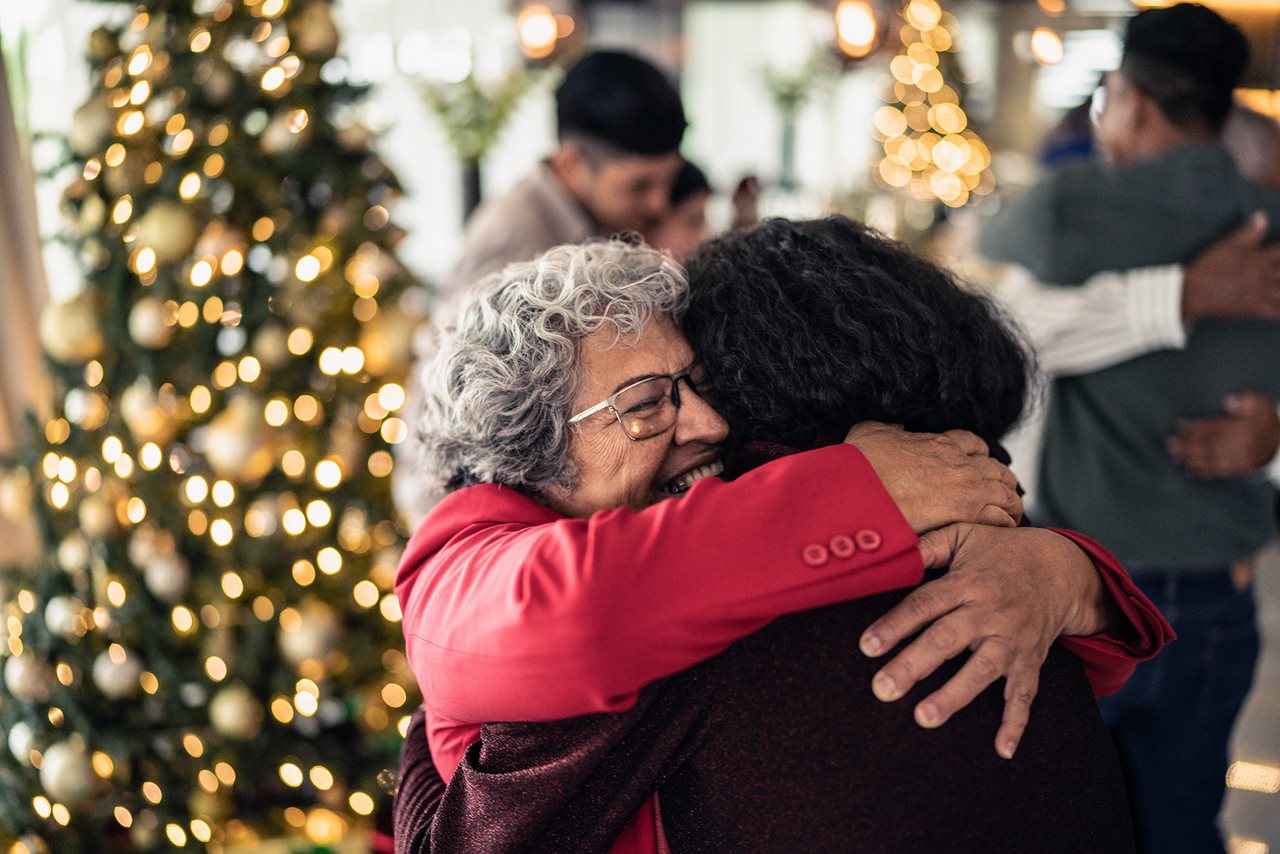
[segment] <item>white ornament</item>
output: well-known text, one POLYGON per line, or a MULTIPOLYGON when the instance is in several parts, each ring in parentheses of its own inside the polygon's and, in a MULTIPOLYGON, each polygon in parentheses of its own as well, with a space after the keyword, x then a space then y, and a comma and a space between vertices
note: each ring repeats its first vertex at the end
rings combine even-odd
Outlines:
POLYGON ((90 759, 84 749, 69 742, 62 742, 51 746, 44 751, 40 775, 40 781, 46 793, 54 800, 70 807, 76 806, 92 795, 96 786, 96 781, 90 759))
POLYGON ((118 662, 112 658, 110 651, 104 651, 95 659, 92 671, 92 677, 95 685, 109 699, 115 700, 124 699, 135 695, 140 687, 139 680, 143 670, 138 654, 126 652, 121 657, 117 651, 118 662))
POLYGON ((39 336, 44 349, 53 359, 64 364, 78 364, 86 362, 100 354, 104 345, 97 308, 91 295, 86 292, 81 292, 65 302, 48 304, 41 314, 39 324, 39 336))
POLYGON ((138 221, 138 243, 153 248, 159 263, 171 263, 184 257, 191 249, 197 237, 195 223, 189 210, 178 202, 160 201, 149 208, 138 221))
POLYGON ((176 603, 184 597, 189 587, 191 573, 188 562, 179 554, 167 551, 156 555, 144 566, 144 579, 147 589, 160 600, 172 604, 176 603))
POLYGON ((90 551, 88 543, 82 534, 77 531, 70 534, 61 541, 57 549, 57 559, 59 564, 64 571, 72 574, 84 571, 89 567, 90 559, 90 551))
POLYGON ((174 335, 174 327, 165 323, 165 311, 162 303, 154 297, 144 297, 134 304, 130 312, 128 324, 131 338, 140 345, 149 349, 159 349, 168 345, 174 335))
POLYGON ((19 700, 33 702, 44 702, 48 697, 48 692, 53 676, 51 668, 43 661, 28 653, 11 657, 5 662, 4 673, 5 685, 12 696, 19 700))
POLYGON ((287 631, 282 627, 279 634, 279 642, 281 650, 286 659, 295 665, 309 659, 323 659, 337 648, 341 641, 341 628, 336 611, 330 606, 318 600, 309 600, 301 604, 299 625, 292 631, 287 631))
POLYGON ((243 683, 235 683, 220 690, 213 698, 209 707, 209 717, 214 728, 221 734, 229 738, 244 741, 252 740, 260 731, 264 716, 263 707, 243 683))
POLYGON ((31 765, 30 753, 36 744, 34 730, 24 721, 20 721, 10 727, 8 735, 8 747, 14 758, 24 765, 31 765))
POLYGON ((65 639, 70 639, 76 636, 80 618, 85 606, 79 599, 67 596, 60 596, 50 599, 46 606, 44 614, 46 626, 55 634, 65 639))

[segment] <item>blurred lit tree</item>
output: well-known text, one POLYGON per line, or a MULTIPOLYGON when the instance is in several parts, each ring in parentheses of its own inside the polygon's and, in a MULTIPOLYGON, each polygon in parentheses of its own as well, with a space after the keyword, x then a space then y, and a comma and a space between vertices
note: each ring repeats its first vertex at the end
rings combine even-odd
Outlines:
POLYGON ((963 105, 964 92, 954 51, 957 27, 954 16, 943 10, 935 0, 909 0, 903 9, 900 29, 888 39, 898 47, 889 67, 891 75, 882 98, 886 103, 874 115, 875 136, 884 146, 876 171, 881 182, 893 188, 906 188, 915 199, 940 201, 951 208, 962 206, 994 189, 989 150, 972 125, 963 105))
POLYGON ((390 446, 405 438, 403 376, 423 294, 393 254, 399 235, 386 210, 399 187, 355 115, 361 89, 345 83, 335 27, 326 0, 154 0, 120 3, 121 24, 94 31, 88 50, 97 89, 77 112, 67 141, 76 175, 65 193, 68 234, 84 266, 84 290, 44 313, 40 331, 55 382, 54 415, 0 481, 0 510, 35 513, 47 543, 45 563, 0 577, 4 620, 0 632, 0 843, 8 850, 111 851, 247 845, 272 836, 327 846, 366 822, 383 795, 414 689, 403 657, 392 583, 402 536, 389 499, 390 446))

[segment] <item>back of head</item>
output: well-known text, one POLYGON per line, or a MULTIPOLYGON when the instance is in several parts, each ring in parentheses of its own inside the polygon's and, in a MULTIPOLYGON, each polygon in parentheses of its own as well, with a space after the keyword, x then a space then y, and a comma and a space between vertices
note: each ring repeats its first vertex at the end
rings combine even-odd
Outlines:
POLYGON ((1232 107, 1232 91, 1238 84, 1248 62, 1249 52, 1248 43, 1240 29, 1206 7, 1196 4, 1186 3, 1142 12, 1129 20, 1125 35, 1121 74, 1156 102, 1165 116, 1175 126, 1186 128, 1206 127, 1214 131, 1221 129, 1232 107))
POLYGON ((842 217, 802 222, 775 219, 707 242, 687 261, 691 300, 682 325, 695 351, 709 367, 721 410, 740 441, 765 440, 803 448, 838 441, 855 421, 867 420, 900 423, 913 430, 969 429, 994 443, 1020 418, 1029 384, 1030 360, 990 300, 962 289, 951 274, 865 226, 842 217))
POLYGON ((557 128, 561 139, 578 137, 604 144, 625 154, 647 156, 667 154, 678 150, 687 123, 678 91, 662 71, 644 59, 622 51, 596 51, 586 55, 570 68, 556 92, 557 128))
POLYGON ((705 173, 694 163, 686 159, 684 160, 672 186, 670 201, 673 208, 698 193, 710 194, 711 187, 705 173))

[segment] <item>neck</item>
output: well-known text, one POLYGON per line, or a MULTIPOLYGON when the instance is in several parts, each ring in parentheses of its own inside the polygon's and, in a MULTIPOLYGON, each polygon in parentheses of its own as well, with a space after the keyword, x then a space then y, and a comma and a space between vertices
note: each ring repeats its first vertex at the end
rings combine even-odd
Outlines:
POLYGON ((1141 160, 1153 158, 1179 146, 1190 144, 1216 142, 1220 141, 1220 134, 1205 128, 1186 129, 1165 123, 1152 128, 1137 139, 1129 152, 1129 160, 1141 160))

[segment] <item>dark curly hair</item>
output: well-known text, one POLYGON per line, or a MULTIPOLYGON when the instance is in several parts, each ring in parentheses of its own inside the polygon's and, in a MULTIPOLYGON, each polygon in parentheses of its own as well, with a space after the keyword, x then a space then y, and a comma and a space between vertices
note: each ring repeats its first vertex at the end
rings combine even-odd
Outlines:
POLYGON ((937 432, 958 427, 971 430, 993 445, 1020 419, 1031 382, 1032 361, 1014 331, 989 299, 962 288, 952 274, 869 228, 842 216, 810 221, 768 220, 751 229, 726 235, 703 244, 687 262, 691 299, 682 325, 696 353, 709 367, 717 403, 739 442, 766 441, 804 448, 840 441, 852 424, 866 419, 902 424, 909 430, 937 432))

